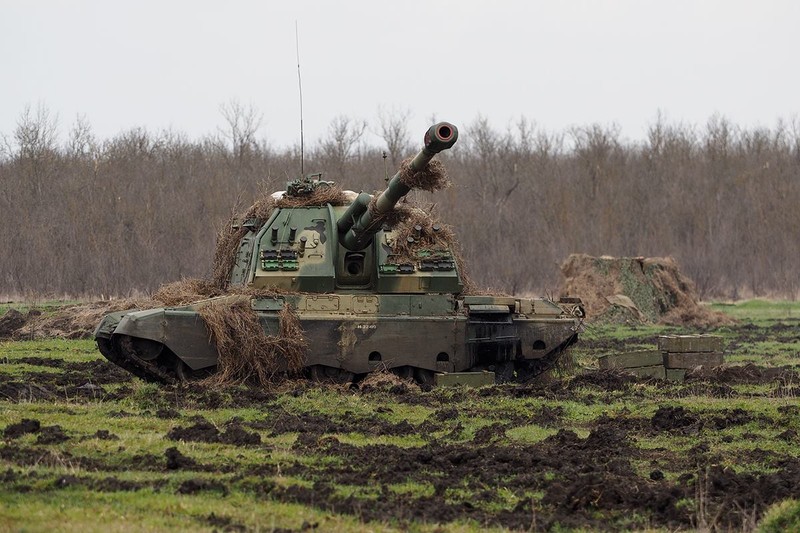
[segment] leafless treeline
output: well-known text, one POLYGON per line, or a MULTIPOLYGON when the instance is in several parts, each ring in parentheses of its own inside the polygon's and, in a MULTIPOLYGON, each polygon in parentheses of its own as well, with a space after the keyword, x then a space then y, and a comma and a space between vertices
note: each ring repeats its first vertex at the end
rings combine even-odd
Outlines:
MULTIPOLYGON (((524 120, 500 130, 481 117, 461 127, 461 141, 443 157, 455 187, 433 196, 415 193, 416 199, 457 229, 472 276, 482 284, 510 291, 554 291, 559 282, 558 264, 571 253, 676 257, 705 296, 774 295, 796 297, 800 286, 800 121, 780 123, 770 129, 742 129, 715 115, 703 126, 678 125, 657 117, 643 142, 624 141, 617 127, 592 124, 555 133, 543 131, 524 120)), ((209 274, 216 232, 236 206, 249 205, 258 193, 280 189, 300 172, 299 148, 273 149, 256 138, 261 116, 253 109, 234 103, 222 107, 227 128, 197 141, 171 130, 156 134, 136 127, 107 140, 97 140, 86 120, 77 120, 64 140, 59 140, 54 116, 44 107, 24 109, 13 132, 3 132, 0 164, 0 294, 119 295, 152 290, 164 282, 209 274)), ((326 171, 325 177, 351 189, 377 190, 400 160, 416 151, 418 133, 406 130, 407 112, 382 113, 373 129, 383 141, 382 146, 365 143, 366 122, 345 117, 334 119, 327 135, 306 152, 305 172, 326 171)))

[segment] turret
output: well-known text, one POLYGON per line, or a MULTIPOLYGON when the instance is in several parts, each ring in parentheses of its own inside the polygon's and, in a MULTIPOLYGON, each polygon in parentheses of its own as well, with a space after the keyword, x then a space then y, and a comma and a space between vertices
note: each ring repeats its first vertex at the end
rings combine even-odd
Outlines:
POLYGON ((398 201, 413 188, 402 179, 409 172, 419 172, 425 170, 435 155, 452 147, 458 138, 458 129, 448 122, 440 122, 430 127, 424 135, 424 147, 411 161, 406 168, 401 168, 389 181, 385 190, 373 200, 369 194, 361 193, 337 222, 340 244, 352 251, 362 250, 370 244, 374 235, 380 230, 384 219, 394 208, 398 201))

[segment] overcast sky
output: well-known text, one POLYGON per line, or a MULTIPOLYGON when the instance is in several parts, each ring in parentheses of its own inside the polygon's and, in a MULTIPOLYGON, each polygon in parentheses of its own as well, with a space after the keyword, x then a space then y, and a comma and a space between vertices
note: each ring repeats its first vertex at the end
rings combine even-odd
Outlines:
POLYGON ((499 130, 522 116, 551 131, 588 123, 619 124, 624 138, 640 140, 660 109, 669 120, 702 125, 716 112, 740 125, 773 127, 778 118, 791 119, 800 112, 800 1, 639 0, 531 1, 481 0, 439 1, 322 0, 262 1, 65 1, 0 0, 0 49, 3 53, 0 80, 0 134, 10 135, 25 104, 43 104, 58 116, 63 138, 78 114, 85 116, 101 139, 140 125, 154 132, 169 127, 198 138, 224 125, 219 106, 234 99, 257 107, 265 117, 259 136, 277 147, 295 144, 299 137, 299 105, 294 21, 299 25, 306 141, 314 144, 337 114, 369 121, 374 132, 379 108, 410 111, 413 136, 420 138, 432 115, 465 128, 481 113, 499 130))

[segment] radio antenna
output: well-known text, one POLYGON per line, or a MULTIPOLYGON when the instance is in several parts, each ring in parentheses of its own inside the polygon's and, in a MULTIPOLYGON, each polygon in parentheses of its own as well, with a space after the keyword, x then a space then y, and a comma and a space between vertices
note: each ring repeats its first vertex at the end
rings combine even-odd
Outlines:
POLYGON ((299 33, 297 19, 295 22, 297 67, 300 105, 300 138, 301 172, 301 177, 304 177, 304 139, 303 116, 303 101, 299 51, 299 33))

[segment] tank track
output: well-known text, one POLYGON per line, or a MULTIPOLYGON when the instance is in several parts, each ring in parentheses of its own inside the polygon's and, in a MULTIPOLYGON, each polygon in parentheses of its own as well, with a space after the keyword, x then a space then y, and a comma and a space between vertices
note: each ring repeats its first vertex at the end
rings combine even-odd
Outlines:
MULTIPOLYGON (((171 384, 188 381, 210 374, 205 371, 194 372, 165 347, 159 355, 150 362, 141 358, 131 337, 124 335, 114 335, 111 339, 98 337, 97 342, 100 351, 110 362, 146 381, 165 384, 171 384)), ((568 349, 577 339, 577 333, 542 358, 526 361, 521 365, 513 362, 493 364, 498 383, 508 382, 528 383, 556 367, 563 358, 568 355, 568 349)), ((311 380, 326 381, 332 378, 313 371, 313 367, 309 366, 307 374, 311 380)), ((428 381, 420 378, 420 374, 414 371, 399 374, 403 377, 412 378, 421 383, 428 381)), ((474 371, 487 370, 486 366, 469 369, 474 371)), ((361 376, 353 376, 358 380, 361 376)), ((410 367, 399 367, 406 369, 410 367)))
MULTIPOLYGON (((168 384, 180 381, 176 371, 168 372, 164 366, 146 361, 139 357, 133 344, 131 337, 124 335, 114 335, 111 339, 100 337, 96 339, 101 353, 112 363, 146 381, 168 384)), ((166 353, 176 360, 174 364, 176 369, 179 361, 173 354, 166 353)), ((158 360, 167 358, 159 356, 158 360)))

